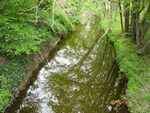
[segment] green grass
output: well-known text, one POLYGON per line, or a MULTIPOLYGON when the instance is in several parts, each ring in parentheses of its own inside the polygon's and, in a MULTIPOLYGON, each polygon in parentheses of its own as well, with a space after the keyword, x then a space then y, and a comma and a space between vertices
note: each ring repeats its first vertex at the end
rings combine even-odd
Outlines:
MULTIPOLYGON (((120 71, 126 74, 126 75, 128 79, 128 83, 126 93, 126 95, 128 106, 131 112, 136 113, 150 113, 150 62, 150 53, 146 53, 143 55, 138 55, 137 53, 137 49, 136 45, 132 43, 130 38, 128 37, 123 37, 123 35, 121 32, 121 28, 119 22, 119 18, 114 22, 113 23, 111 27, 111 32, 109 33, 108 34, 109 39, 114 43, 114 45, 116 52, 116 60, 118 63, 120 67, 120 71)), ((105 20, 106 21, 101 21, 102 28, 103 27, 106 31, 109 21, 105 20)))

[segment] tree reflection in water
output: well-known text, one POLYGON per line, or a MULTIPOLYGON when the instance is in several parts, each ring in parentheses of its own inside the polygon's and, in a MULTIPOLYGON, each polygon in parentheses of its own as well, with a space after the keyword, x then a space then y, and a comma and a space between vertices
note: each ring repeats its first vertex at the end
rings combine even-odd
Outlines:
MULTIPOLYGON (((119 76, 118 68, 116 64, 114 59, 115 55, 112 45, 108 42, 107 38, 98 40, 100 36, 101 35, 97 34, 92 44, 90 44, 89 46, 87 42, 91 42, 90 41, 89 37, 86 37, 86 42, 81 38, 75 40, 80 40, 84 42, 83 43, 79 43, 79 41, 75 41, 79 45, 74 47, 69 47, 63 51, 63 56, 59 56, 60 58, 65 56, 69 54, 70 58, 75 58, 71 56, 75 54, 77 54, 74 56, 79 57, 77 56, 82 56, 82 57, 75 59, 79 61, 73 65, 69 66, 65 65, 65 63, 61 65, 54 63, 58 60, 54 60, 49 64, 50 68, 48 69, 52 70, 53 64, 52 66, 53 63, 57 65, 57 69, 60 65, 60 68, 64 66, 65 68, 64 70, 62 69, 50 74, 49 79, 49 89, 52 94, 52 98, 55 98, 55 100, 49 102, 49 106, 52 108, 55 113, 109 113, 108 108, 112 99, 119 99, 122 94, 124 94, 124 92, 125 82, 121 82, 121 80, 123 80, 122 76, 119 76), (87 49, 84 55, 78 47, 83 47, 83 46, 87 49), (78 53, 79 49, 81 53, 78 53)), ((114 112, 116 111, 111 111, 114 112)))

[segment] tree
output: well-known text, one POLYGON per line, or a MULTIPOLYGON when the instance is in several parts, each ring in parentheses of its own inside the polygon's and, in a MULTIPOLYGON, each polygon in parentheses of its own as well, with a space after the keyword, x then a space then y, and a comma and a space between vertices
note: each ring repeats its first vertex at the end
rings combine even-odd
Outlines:
POLYGON ((124 1, 124 31, 127 35, 129 32, 129 12, 130 4, 128 2, 124 1))

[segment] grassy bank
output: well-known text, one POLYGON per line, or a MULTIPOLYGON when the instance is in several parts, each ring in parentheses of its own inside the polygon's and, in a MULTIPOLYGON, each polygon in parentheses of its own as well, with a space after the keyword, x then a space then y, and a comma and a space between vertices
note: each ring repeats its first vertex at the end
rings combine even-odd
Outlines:
MULTIPOLYGON (((130 111, 134 113, 150 113, 150 62, 150 52, 143 55, 138 55, 137 53, 137 49, 136 45, 132 43, 130 38, 128 37, 124 37, 124 36, 121 32, 121 28, 119 23, 119 18, 118 18, 112 23, 111 28, 111 32, 108 33, 108 38, 109 36, 110 41, 114 43, 114 45, 116 52, 116 60, 118 63, 120 67, 120 71, 124 73, 127 77, 128 78, 128 82, 127 87, 126 94, 125 98, 127 99, 127 103, 130 111)), ((109 23, 106 19, 105 21, 101 21, 102 28, 103 27, 106 31, 108 28, 108 23, 109 23)))
MULTIPOLYGON (((6 59, 4 63, 0 68, 0 112, 3 112, 6 108, 11 102, 14 97, 21 82, 24 81, 27 75, 28 67, 34 63, 33 57, 37 54, 43 54, 42 45, 48 41, 50 41, 49 45, 53 45, 54 41, 57 36, 61 37, 73 31, 75 24, 79 22, 80 5, 74 1, 70 0, 68 3, 64 0, 56 3, 52 0, 46 0, 43 2, 37 4, 35 0, 32 0, 29 2, 22 0, 20 2, 16 1, 9 2, 9 1, 2 0, 1 2, 3 6, 0 10, 0 27, 1 25, 0 34, 0 56, 6 59), (39 8, 37 14, 36 13, 35 5, 39 8)), ((44 45, 44 49, 46 49, 45 47, 44 45)))
POLYGON ((51 50, 53 49, 58 39, 59 38, 55 39, 55 37, 51 37, 41 45, 38 46, 40 46, 38 51, 28 55, 24 55, 11 57, 5 57, 5 62, 0 68, 0 112, 4 112, 7 107, 12 104, 13 101, 17 96, 21 90, 25 90, 24 89, 30 80, 30 78, 38 68, 44 59, 49 55, 50 51, 51 50))

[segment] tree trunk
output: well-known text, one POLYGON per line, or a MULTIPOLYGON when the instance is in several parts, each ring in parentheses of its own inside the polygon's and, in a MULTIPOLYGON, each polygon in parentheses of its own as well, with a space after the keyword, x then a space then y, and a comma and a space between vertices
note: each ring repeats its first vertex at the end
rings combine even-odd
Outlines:
POLYGON ((136 43, 136 12, 134 8, 133 7, 136 1, 134 0, 132 2, 131 16, 131 36, 133 43, 136 43))
POLYGON ((139 48, 140 46, 140 26, 139 23, 140 25, 139 20, 139 14, 137 12, 136 17, 136 43, 139 48))
POLYGON ((122 32, 124 32, 123 19, 122 10, 121 1, 119 0, 119 8, 120 16, 121 26, 122 32))
POLYGON ((150 25, 148 24, 147 19, 147 15, 149 15, 150 11, 150 5, 149 5, 147 10, 146 13, 145 13, 141 23, 141 39, 144 39, 146 33, 150 25))
POLYGON ((133 11, 132 13, 131 16, 131 37, 133 42, 135 43, 136 41, 136 15, 133 11))
POLYGON ((145 46, 138 51, 138 54, 142 54, 149 48, 150 44, 150 39, 145 45, 145 46))
POLYGON ((125 3, 124 8, 125 12, 124 10, 124 26, 125 28, 124 27, 125 33, 127 33, 128 35, 129 31, 129 4, 127 3, 125 3))

